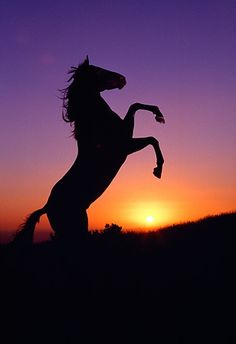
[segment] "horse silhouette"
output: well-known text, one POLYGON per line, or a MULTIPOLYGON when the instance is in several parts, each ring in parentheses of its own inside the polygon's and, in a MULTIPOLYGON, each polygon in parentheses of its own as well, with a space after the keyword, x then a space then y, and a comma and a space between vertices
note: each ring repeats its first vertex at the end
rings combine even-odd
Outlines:
POLYGON ((157 122, 165 123, 164 118, 158 107, 154 105, 148 105, 137 103, 132 104, 123 120, 114 112, 100 95, 103 90, 122 89, 126 84, 126 78, 120 74, 90 64, 88 57, 77 67, 71 67, 70 72, 69 86, 63 90, 63 119, 73 125, 73 133, 78 145, 78 154, 72 166, 68 171, 53 187, 46 203, 42 208, 31 213, 15 235, 14 242, 32 243, 33 235, 36 224, 39 220, 41 215, 46 214, 57 239, 64 241, 68 240, 75 240, 85 237, 88 232, 88 220, 86 211, 89 207, 108 187, 125 161, 128 155, 141 150, 150 144, 154 148, 158 165, 153 170, 154 177, 161 178, 162 168, 164 161, 158 142, 154 137, 133 138, 134 118, 137 110, 147 110, 153 113, 157 122))

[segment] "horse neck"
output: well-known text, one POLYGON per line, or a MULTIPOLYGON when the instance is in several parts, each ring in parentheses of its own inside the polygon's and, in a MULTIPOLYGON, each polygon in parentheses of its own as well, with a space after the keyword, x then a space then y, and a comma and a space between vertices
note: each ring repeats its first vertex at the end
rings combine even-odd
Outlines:
POLYGON ((102 97, 99 92, 84 89, 77 93, 77 119, 74 123, 74 136, 77 142, 78 152, 80 151, 81 143, 84 148, 85 141, 87 144, 91 141, 93 134, 90 129, 91 127, 99 129, 99 125, 103 125, 106 120, 108 113, 112 112, 109 106, 102 97))
POLYGON ((107 118, 111 116, 115 113, 112 110, 98 91, 93 91, 84 89, 78 92, 77 99, 77 108, 78 118, 74 125, 78 127, 78 135, 79 133, 79 128, 83 125, 88 126, 92 123, 96 123, 96 125, 106 122, 107 118))
MULTIPOLYGON (((92 107, 93 108, 95 108, 95 112, 99 112, 106 111, 109 109, 111 111, 110 107, 104 99, 99 92, 91 92, 93 93, 89 93, 85 96, 87 100, 92 107)), ((96 113, 93 114, 96 116, 96 113)))
POLYGON ((96 107, 97 111, 99 110, 104 103, 108 106, 103 98, 99 92, 95 90, 87 88, 82 88, 84 89, 78 89, 78 93, 76 95, 78 110, 78 111, 89 112, 94 108, 96 107))

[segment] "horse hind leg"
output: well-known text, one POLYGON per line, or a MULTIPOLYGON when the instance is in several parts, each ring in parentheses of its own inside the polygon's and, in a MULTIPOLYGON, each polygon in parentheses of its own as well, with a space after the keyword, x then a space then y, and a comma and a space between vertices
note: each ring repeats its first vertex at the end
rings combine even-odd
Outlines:
POLYGON ((54 239, 63 243, 64 242, 77 243, 88 236, 88 219, 86 209, 78 210, 75 211, 55 211, 57 212, 52 211, 48 211, 47 214, 49 222, 55 234, 54 239))

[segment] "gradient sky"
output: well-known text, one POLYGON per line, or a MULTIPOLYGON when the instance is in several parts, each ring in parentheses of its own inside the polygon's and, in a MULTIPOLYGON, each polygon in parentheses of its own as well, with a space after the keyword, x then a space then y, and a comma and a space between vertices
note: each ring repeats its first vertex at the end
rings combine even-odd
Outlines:
MULTIPOLYGON (((60 1, 42 0, 38 2, 0 0, 0 38, 1 48, 0 81, 1 105, 0 146, 1 165, 0 174, 0 231, 15 230, 27 214, 44 205, 53 185, 70 167, 76 156, 76 143, 71 136, 71 128, 61 118, 62 103, 59 90, 66 86, 67 72, 70 66, 78 65, 88 53, 91 63, 125 75, 128 83, 124 89, 104 92, 103 96, 114 110, 123 118, 130 104, 136 101, 158 105, 166 118, 166 125, 157 124, 150 113, 141 111, 136 114, 135 136, 154 136, 158 139, 165 158, 163 177, 160 181, 152 175, 155 159, 152 149, 148 148, 129 157, 111 186, 89 209, 89 228, 103 228, 106 223, 117 223, 127 229, 150 229, 178 222, 196 219, 202 216, 236 210, 236 124, 235 115, 236 65, 236 2, 227 0, 182 1, 177 0, 149 1, 60 1), (151 225, 146 222, 146 216, 153 216, 155 221, 151 225)), ((42 231, 49 226, 44 215, 38 228, 42 231)))

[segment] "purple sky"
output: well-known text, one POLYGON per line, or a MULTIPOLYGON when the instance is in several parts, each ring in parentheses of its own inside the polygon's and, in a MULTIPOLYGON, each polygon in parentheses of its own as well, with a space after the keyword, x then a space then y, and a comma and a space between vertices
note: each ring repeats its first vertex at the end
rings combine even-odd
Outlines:
MULTIPOLYGON (((165 202, 170 201, 182 217, 181 207, 196 199, 196 207, 201 207, 201 200, 214 204, 212 212, 236 209, 235 189, 236 163, 235 149, 236 145, 235 125, 236 55, 236 2, 227 0, 183 1, 62 1, 2 1, 0 6, 1 78, 0 86, 1 98, 0 153, 1 157, 0 190, 2 197, 0 208, 0 229, 6 225, 10 215, 14 212, 15 220, 9 221, 9 226, 20 221, 22 216, 42 205, 55 181, 64 174, 73 161, 76 152, 75 143, 70 136, 70 127, 61 120, 61 103, 59 89, 66 86, 67 72, 70 66, 79 64, 88 53, 91 63, 121 73, 127 77, 128 85, 121 91, 116 90, 104 93, 104 97, 122 118, 133 101, 157 104, 166 116, 166 126, 157 126, 150 115, 140 112, 137 116, 135 134, 139 136, 155 135, 159 140, 166 159, 166 171, 163 176, 163 181, 156 188, 157 197, 165 202), (176 195, 182 193, 183 198, 178 200, 176 195)), ((127 164, 127 176, 135 169, 140 171, 143 185, 153 187, 152 175, 149 171, 153 167, 154 158, 151 150, 147 149, 134 157, 127 164), (142 169, 148 170, 146 176, 142 169)), ((196 210, 196 215, 204 215, 204 209, 196 210)), ((138 189, 138 181, 133 190, 138 189)), ((207 208, 206 215, 211 211, 207 208)))

